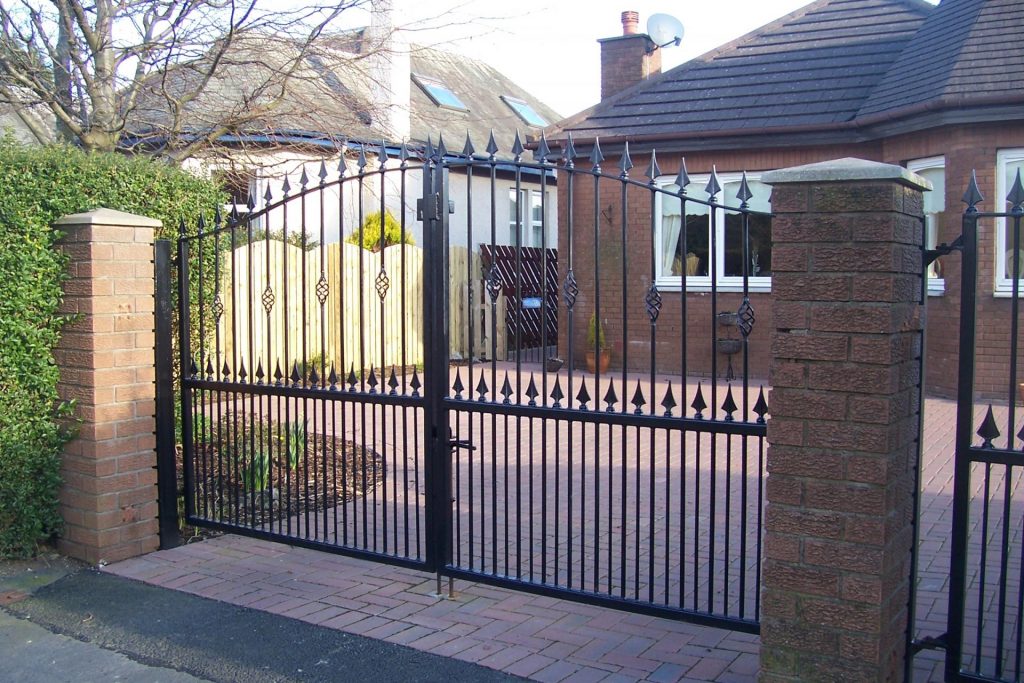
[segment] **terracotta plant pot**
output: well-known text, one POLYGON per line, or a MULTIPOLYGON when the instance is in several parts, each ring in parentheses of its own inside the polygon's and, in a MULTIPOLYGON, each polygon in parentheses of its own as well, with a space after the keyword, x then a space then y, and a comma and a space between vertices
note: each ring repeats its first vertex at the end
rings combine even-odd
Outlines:
MULTIPOLYGON (((602 374, 607 372, 610 365, 611 357, 610 351, 606 350, 602 350, 600 353, 600 371, 602 374)), ((594 351, 588 351, 585 355, 587 370, 593 374, 597 368, 597 359, 594 351)))

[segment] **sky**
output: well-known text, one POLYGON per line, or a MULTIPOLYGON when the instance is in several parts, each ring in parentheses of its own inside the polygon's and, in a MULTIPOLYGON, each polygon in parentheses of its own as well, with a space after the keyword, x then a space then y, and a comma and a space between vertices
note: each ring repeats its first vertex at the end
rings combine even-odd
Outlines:
POLYGON ((597 39, 622 35, 621 12, 629 9, 640 13, 640 30, 644 32, 648 18, 655 13, 669 14, 683 22, 684 34, 681 46, 663 48, 663 71, 678 65, 807 4, 810 0, 716 0, 712 2, 689 0, 514 0, 508 3, 487 0, 394 0, 396 25, 417 27, 409 33, 411 42, 436 46, 486 61, 565 117, 594 105, 600 97, 600 49, 597 39))

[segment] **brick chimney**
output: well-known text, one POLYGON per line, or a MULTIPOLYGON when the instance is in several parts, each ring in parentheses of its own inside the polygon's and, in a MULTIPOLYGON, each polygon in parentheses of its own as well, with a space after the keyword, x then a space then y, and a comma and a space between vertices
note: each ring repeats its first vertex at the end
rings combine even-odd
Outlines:
POLYGON ((637 83, 661 72, 661 52, 647 34, 638 32, 639 16, 636 11, 624 11, 621 15, 623 35, 597 40, 601 45, 601 97, 602 101, 637 83))

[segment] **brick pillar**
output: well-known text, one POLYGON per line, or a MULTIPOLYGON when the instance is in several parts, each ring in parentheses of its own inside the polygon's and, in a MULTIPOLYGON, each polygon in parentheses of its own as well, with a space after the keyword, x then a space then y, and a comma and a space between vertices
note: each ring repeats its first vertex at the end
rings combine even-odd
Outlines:
POLYGON ((76 438, 66 446, 63 457, 60 502, 65 528, 58 545, 62 552, 90 563, 110 562, 152 551, 158 546, 155 438, 154 303, 153 241, 160 221, 105 209, 62 217, 53 226, 67 234, 60 244, 70 260, 62 312, 78 317, 64 329, 55 354, 61 377, 58 389, 62 399, 75 399, 75 415, 80 422, 76 438))
POLYGON ((773 186, 773 325, 767 492, 762 618, 761 681, 897 681, 902 679, 910 576, 914 478, 920 406, 922 191, 928 183, 900 167, 851 158, 771 172, 761 178, 773 186))

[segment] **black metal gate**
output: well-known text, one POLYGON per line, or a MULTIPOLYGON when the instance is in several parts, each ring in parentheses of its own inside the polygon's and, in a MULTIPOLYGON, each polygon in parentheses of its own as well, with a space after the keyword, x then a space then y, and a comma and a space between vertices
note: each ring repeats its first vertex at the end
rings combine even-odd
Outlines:
POLYGON ((1018 402, 1024 400, 1024 386, 1018 379, 1020 328, 1020 278, 1024 271, 1021 237, 1024 192, 1019 173, 1007 199, 1010 211, 985 213, 977 208, 983 198, 973 177, 964 199, 967 204, 961 237, 952 247, 962 250, 962 271, 957 408, 950 553, 948 622, 946 634, 918 642, 917 647, 945 648, 945 679, 949 681, 1024 681, 1024 635, 1021 628, 1024 615, 1024 461, 1024 436, 1018 402), (1008 319, 1000 319, 998 325, 979 325, 978 310, 983 301, 979 294, 979 223, 992 240, 1004 239, 1005 272, 1011 286, 1005 308, 1008 319), (982 383, 975 370, 983 352, 1004 367, 1002 390, 994 388, 990 376, 982 383))
MULTIPOLYGON (((749 295, 749 221, 755 217, 745 179, 730 207, 714 173, 696 197, 681 160, 679 174, 663 182, 656 160, 635 180, 627 148, 614 171, 605 173, 598 143, 582 169, 571 142, 556 162, 544 141, 530 162, 518 139, 504 158, 492 139, 486 154, 450 154, 441 143, 418 151, 354 144, 334 172, 325 167, 263 193, 262 203, 181 232, 177 254, 183 484, 188 523, 427 569, 445 575, 753 632, 758 628, 766 404, 763 390, 749 380, 749 337, 755 318, 749 295), (557 233, 559 300, 539 309, 540 349, 558 349, 549 357, 498 361, 495 307, 504 288, 521 288, 521 247, 513 282, 494 265, 459 288, 450 286, 454 245, 465 245, 471 262, 481 243, 492 253, 502 245, 503 199, 528 187, 541 193, 543 239, 557 233), (715 260, 699 307, 686 296, 688 272, 679 272, 674 292, 663 292, 654 252, 659 203, 667 198, 704 216, 711 252, 724 227, 742 266, 729 294, 720 294, 715 260), (470 311, 463 321, 472 350, 486 337, 489 352, 453 362, 450 350, 450 311, 470 311), (610 369, 598 362, 608 346, 614 347, 610 369), (594 370, 583 369, 588 350, 598 357, 594 370), (556 187, 566 205, 555 220, 556 187)), ((677 237, 686 256, 688 227, 677 237)))

